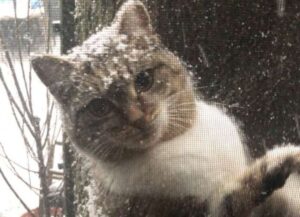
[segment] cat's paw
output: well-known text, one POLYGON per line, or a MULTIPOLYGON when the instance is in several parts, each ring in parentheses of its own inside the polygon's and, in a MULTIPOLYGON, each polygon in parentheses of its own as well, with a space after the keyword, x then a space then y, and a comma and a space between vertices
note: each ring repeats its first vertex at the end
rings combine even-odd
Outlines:
POLYGON ((281 162, 277 165, 270 168, 266 169, 266 171, 262 178, 260 190, 260 195, 255 202, 256 203, 258 204, 262 202, 270 195, 276 190, 284 186, 285 183, 290 174, 293 172, 293 166, 292 159, 288 158, 281 162))
POLYGON ((299 170, 300 166, 300 147, 290 145, 282 147, 278 147, 274 149, 267 152, 265 156, 258 160, 257 161, 252 168, 253 170, 245 180, 245 181, 249 182, 249 180, 256 182, 258 182, 252 185, 257 187, 256 192, 257 190, 258 194, 255 203, 258 204, 262 202, 276 190, 283 187, 290 174, 299 170))
POLYGON ((250 216, 254 208, 262 203, 275 191, 283 187, 290 174, 294 172, 297 172, 300 167, 300 148, 298 147, 289 145, 289 146, 276 148, 270 151, 264 156, 256 160, 253 164, 249 166, 247 170, 233 182, 226 184, 222 190, 223 194, 219 195, 219 199, 215 200, 218 211, 213 216, 221 217, 250 216))

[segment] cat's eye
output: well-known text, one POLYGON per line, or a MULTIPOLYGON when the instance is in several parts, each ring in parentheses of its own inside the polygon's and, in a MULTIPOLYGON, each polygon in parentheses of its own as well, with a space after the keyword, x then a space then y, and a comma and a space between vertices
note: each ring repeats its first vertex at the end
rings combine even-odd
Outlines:
POLYGON ((144 70, 139 73, 135 78, 135 87, 136 91, 140 93, 141 92, 145 92, 147 91, 153 86, 154 80, 153 70, 151 69, 147 69, 149 70, 144 70))
POLYGON ((87 111, 92 115, 99 118, 102 117, 103 117, 111 112, 112 107, 110 106, 112 105, 110 101, 106 99, 102 98, 95 98, 97 99, 93 99, 86 107, 86 111, 87 111))

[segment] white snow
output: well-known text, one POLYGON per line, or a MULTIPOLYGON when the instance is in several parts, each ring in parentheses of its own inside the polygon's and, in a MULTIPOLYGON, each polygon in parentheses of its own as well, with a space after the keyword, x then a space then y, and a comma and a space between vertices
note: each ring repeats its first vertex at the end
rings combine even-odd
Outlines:
MULTIPOLYGON (((90 59, 90 55, 96 56, 105 53, 109 51, 109 46, 108 46, 112 41, 116 43, 120 43, 125 40, 126 40, 127 37, 123 35, 119 37, 118 31, 116 25, 111 25, 113 26, 106 27, 102 29, 102 31, 96 33, 90 36, 87 40, 83 42, 83 44, 72 49, 71 53, 68 56, 75 59, 79 58, 81 60, 87 59, 88 60, 90 59)), ((120 49, 124 49, 125 45, 120 45, 120 49)))

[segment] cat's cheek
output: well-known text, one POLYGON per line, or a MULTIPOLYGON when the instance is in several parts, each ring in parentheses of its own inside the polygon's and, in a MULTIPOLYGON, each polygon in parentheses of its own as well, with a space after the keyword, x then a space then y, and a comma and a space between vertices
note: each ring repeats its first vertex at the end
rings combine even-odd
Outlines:
POLYGON ((155 134, 156 140, 159 140, 164 134, 168 129, 169 118, 168 111, 168 106, 167 102, 162 101, 159 105, 159 113, 156 119, 155 120, 154 124, 156 129, 156 136, 155 134))

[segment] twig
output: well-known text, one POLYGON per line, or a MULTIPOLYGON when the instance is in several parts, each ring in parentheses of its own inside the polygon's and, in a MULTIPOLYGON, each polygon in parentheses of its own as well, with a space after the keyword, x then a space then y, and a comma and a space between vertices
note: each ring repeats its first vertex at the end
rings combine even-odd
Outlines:
MULTIPOLYGON (((30 159, 31 155, 30 157, 31 154, 30 154, 28 149, 26 149, 26 153, 27 167, 30 171, 31 170, 30 167, 31 169, 30 164, 30 159)), ((28 181, 31 186, 32 184, 31 177, 31 173, 28 173, 28 181)))
MULTIPOLYGON (((28 187, 29 187, 30 190, 39 190, 39 189, 34 187, 31 185, 20 176, 13 164, 14 162, 10 159, 6 153, 4 148, 2 144, 3 143, 0 143, 1 149, 2 147, 2 151, 4 155, 3 157, 0 153, 0 156, 6 159, 10 166, 10 168, 9 168, 14 175, 20 180, 28 187)), ((23 167, 23 169, 27 170, 27 169, 23 167)), ((37 192, 32 191, 35 193, 37 192)))
MULTIPOLYGON (((13 164, 24 170, 28 172, 37 174, 39 172, 31 170, 21 165, 10 158, 9 157, 6 152, 1 142, 0 145, 0 146, 4 155, 0 154, 1 157, 5 159, 10 163, 8 164, 13 164)), ((15 169, 12 170, 16 171, 15 169)))
POLYGON ((24 67, 23 62, 23 60, 21 48, 20 35, 18 26, 17 9, 17 4, 16 0, 13 0, 14 11, 15 27, 15 33, 16 31, 15 37, 17 41, 18 53, 20 61, 19 61, 20 63, 22 74, 23 81, 24 83, 27 96, 29 99, 29 94, 27 81, 26 80, 24 67))
POLYGON ((18 194, 14 189, 6 177, 1 168, 0 169, 0 173, 3 179, 6 183, 7 185, 10 189, 20 202, 27 211, 32 217, 36 217, 32 212, 28 206, 26 204, 21 198, 18 194))
POLYGON ((38 196, 39 196, 39 193, 38 193, 41 189, 38 188, 33 186, 30 184, 19 175, 18 173, 14 172, 12 168, 8 167, 8 168, 13 175, 15 176, 26 186, 35 194, 38 196))
MULTIPOLYGON (((21 133, 25 146, 27 150, 31 155, 31 158, 37 162, 38 162, 37 157, 28 140, 25 134, 24 127, 23 125, 22 127, 17 117, 17 113, 16 115, 15 110, 11 102, 10 103, 12 112, 15 119, 17 125, 21 133)), ((23 122, 24 124, 24 121, 23 122)))
MULTIPOLYGON (((20 107, 16 101, 7 85, 6 81, 3 76, 1 68, 0 69, 0 79, 2 83, 4 86, 4 88, 9 99, 9 100, 16 109, 21 116, 23 115, 23 113, 20 107)), ((27 120, 24 116, 24 122, 26 125, 28 129, 32 135, 33 137, 35 134, 35 132, 34 132, 30 123, 29 124, 27 120)))
POLYGON ((19 99, 20 97, 21 104, 32 125, 34 126, 35 122, 33 115, 30 112, 27 106, 26 101, 23 94, 22 93, 19 82, 17 78, 15 70, 13 65, 12 62, 11 58, 8 51, 6 49, 5 54, 5 56, 8 62, 10 70, 11 70, 12 75, 13 79, 17 92, 19 99))
MULTIPOLYGON (((29 106, 31 113, 33 113, 32 98, 32 70, 31 63, 29 67, 28 82, 28 94, 29 92, 28 98, 29 102, 29 106)), ((31 0, 28 0, 27 11, 27 31, 28 35, 30 31, 29 27, 30 25, 30 8, 31 0)), ((30 56, 31 48, 31 43, 30 38, 29 36, 28 48, 27 53, 28 51, 28 56, 30 56)))
MULTIPOLYGON (((49 109, 48 110, 46 119, 45 124, 46 128, 44 129, 48 129, 46 131, 45 139, 43 143, 43 148, 45 147, 48 139, 49 139, 49 135, 51 127, 50 124, 51 126, 51 121, 53 113, 54 106, 54 102, 53 101, 50 107, 50 109, 49 109)), ((49 108, 49 105, 48 107, 49 108)))

